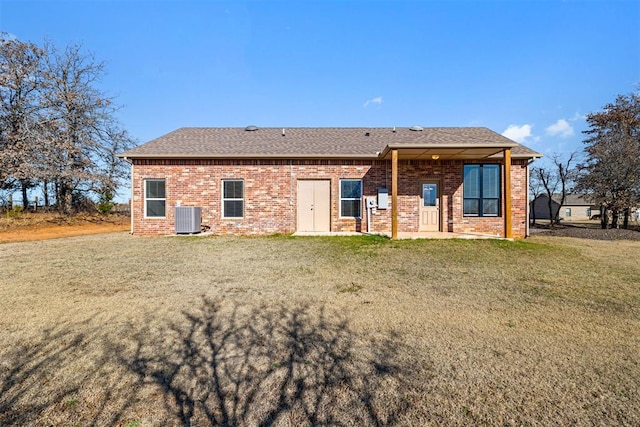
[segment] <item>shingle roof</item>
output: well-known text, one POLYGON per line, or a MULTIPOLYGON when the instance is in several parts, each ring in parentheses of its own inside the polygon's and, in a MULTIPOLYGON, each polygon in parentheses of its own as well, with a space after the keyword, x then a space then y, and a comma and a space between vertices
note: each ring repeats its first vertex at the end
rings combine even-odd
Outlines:
MULTIPOLYGON (((566 194, 565 199, 563 206, 596 206, 593 200, 589 195, 572 194, 566 194)), ((537 196, 534 200, 534 202, 539 203, 546 204, 549 197, 545 194, 542 194, 537 196)), ((556 204, 560 204, 561 194, 552 194, 552 201, 556 203, 556 204)))
MULTIPOLYGON (((590 206, 594 205, 594 204, 590 197, 582 195, 576 194, 566 194, 564 202, 564 205, 583 206, 590 206)), ((561 198, 561 194, 555 194, 554 194, 551 199, 559 203, 561 198)))
POLYGON ((376 158, 387 146, 400 147, 404 146, 447 147, 459 146, 512 148, 512 157, 528 158, 541 157, 538 153, 486 128, 470 127, 468 128, 425 128, 421 131, 415 131, 405 128, 287 128, 261 128, 251 131, 240 128, 181 128, 121 154, 120 157, 135 158, 218 158, 249 157, 260 158, 269 157, 276 158, 299 157, 313 158, 317 157, 376 158))

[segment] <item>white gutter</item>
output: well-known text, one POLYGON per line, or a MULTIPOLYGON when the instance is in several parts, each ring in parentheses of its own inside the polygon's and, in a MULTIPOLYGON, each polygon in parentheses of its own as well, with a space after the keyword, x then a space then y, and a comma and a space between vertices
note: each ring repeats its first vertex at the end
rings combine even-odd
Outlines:
POLYGON ((525 208, 526 215, 525 222, 526 220, 525 231, 525 237, 529 237, 530 235, 530 211, 529 192, 530 188, 529 177, 530 174, 529 169, 530 162, 527 163, 527 164, 525 176, 526 176, 526 210, 525 208))
POLYGON ((133 185, 134 181, 134 166, 132 161, 127 157, 123 157, 124 160, 130 163, 131 167, 130 180, 130 197, 129 201, 130 213, 130 234, 133 235, 134 229, 134 207, 133 209, 134 202, 133 197, 134 189, 133 185))

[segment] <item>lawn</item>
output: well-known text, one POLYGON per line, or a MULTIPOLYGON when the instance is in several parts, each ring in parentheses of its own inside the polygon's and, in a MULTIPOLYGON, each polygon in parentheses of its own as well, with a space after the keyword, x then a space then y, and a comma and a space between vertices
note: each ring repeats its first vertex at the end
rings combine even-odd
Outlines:
POLYGON ((144 238, 116 233, 0 245, 0 425, 131 426, 198 425, 298 426, 303 425, 640 425, 640 242, 537 237, 525 241, 459 240, 392 241, 378 237, 302 238, 279 236, 261 238, 195 237, 144 238))

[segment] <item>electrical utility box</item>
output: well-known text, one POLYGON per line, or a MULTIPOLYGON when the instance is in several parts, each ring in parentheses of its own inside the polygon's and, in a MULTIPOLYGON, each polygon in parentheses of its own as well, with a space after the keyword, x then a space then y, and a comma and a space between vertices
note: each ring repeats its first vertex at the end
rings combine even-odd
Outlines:
POLYGON ((177 234, 188 234, 199 233, 201 230, 201 207, 175 207, 175 228, 177 234))
POLYGON ((388 209, 389 200, 388 197, 388 189, 383 187, 379 187, 378 190, 378 204, 377 208, 380 209, 388 209))

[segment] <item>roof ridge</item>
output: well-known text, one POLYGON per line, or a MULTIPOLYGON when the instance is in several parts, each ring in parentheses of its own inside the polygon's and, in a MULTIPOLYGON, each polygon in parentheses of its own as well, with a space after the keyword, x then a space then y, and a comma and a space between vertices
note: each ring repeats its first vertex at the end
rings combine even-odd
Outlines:
MULTIPOLYGON (((329 129, 345 130, 354 129, 403 129, 410 130, 411 126, 332 126, 265 126, 251 125, 261 129, 329 129)), ((421 126, 425 129, 449 130, 460 129, 482 129, 496 133, 489 128, 482 126, 421 126)), ((170 132, 186 129, 239 129, 243 130, 248 126, 184 126, 170 132)))
POLYGON ((538 153, 485 127, 430 127, 418 132, 406 127, 391 127, 270 127, 260 128, 256 131, 247 131, 247 127, 180 127, 179 128, 123 153, 122 156, 165 156, 169 157, 184 156, 205 156, 216 157, 253 155, 257 157, 282 156, 298 156, 329 157, 339 155, 353 158, 364 157, 368 158, 384 151, 386 147, 423 148, 431 149, 449 147, 470 148, 493 147, 516 148, 512 155, 527 158, 541 157, 538 153))

